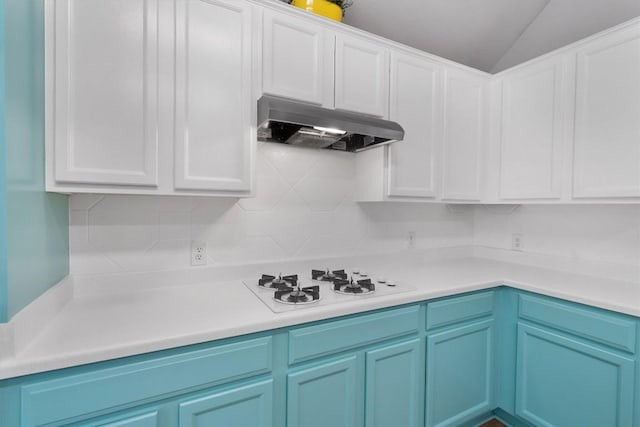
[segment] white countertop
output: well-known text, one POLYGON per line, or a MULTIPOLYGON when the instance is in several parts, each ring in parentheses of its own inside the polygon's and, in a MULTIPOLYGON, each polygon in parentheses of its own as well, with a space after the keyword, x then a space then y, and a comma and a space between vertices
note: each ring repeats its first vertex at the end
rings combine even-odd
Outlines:
MULTIPOLYGON (((74 278, 73 291, 68 300, 51 316, 51 310, 40 310, 44 319, 32 308, 28 319, 17 318, 20 322, 45 326, 27 340, 19 334, 30 329, 17 325, 14 329, 16 344, 13 354, 0 355, 0 379, 13 377, 256 332, 396 305, 420 301, 503 285, 565 299, 640 317, 640 282, 609 279, 470 256, 465 254, 436 257, 419 253, 360 257, 351 261, 361 268, 412 285, 416 290, 339 304, 305 308, 285 313, 274 313, 240 282, 242 278, 251 277, 266 266, 246 266, 223 269, 206 269, 185 271, 74 278)), ((318 261, 295 262, 296 269, 318 267, 318 261)))

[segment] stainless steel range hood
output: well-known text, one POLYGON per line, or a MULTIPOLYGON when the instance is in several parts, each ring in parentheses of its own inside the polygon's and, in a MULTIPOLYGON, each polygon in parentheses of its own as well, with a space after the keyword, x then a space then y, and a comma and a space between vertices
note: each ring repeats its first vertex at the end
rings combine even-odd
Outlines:
POLYGON ((262 141, 276 142, 300 146, 318 148, 326 148, 352 152, 356 152, 402 140, 404 136, 404 131, 400 125, 394 122, 359 114, 328 109, 282 98, 265 95, 258 100, 258 139, 262 141))

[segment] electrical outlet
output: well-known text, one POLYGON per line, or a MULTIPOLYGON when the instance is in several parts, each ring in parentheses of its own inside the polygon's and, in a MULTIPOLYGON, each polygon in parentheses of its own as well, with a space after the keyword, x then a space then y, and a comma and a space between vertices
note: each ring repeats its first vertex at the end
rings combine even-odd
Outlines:
POLYGON ((523 251, 524 249, 524 235, 521 233, 513 233, 512 236, 512 240, 511 249, 517 251, 523 251))
POLYGON ((415 232, 413 231, 409 231, 408 233, 407 240, 408 248, 413 249, 415 246, 415 232))
POLYGON ((191 266, 206 265, 207 263, 207 250, 206 241, 193 240, 191 243, 191 266))

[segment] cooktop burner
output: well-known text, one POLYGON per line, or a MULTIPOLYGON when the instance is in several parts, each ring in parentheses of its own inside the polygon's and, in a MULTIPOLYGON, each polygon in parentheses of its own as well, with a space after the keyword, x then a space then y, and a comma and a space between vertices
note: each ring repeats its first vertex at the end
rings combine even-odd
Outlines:
POLYGON ((280 289, 287 288, 293 286, 297 286, 298 279, 298 275, 283 276, 280 274, 276 277, 277 276, 267 275, 263 274, 261 278, 258 281, 258 286, 266 288, 276 289, 280 289))
POLYGON ((319 286, 311 286, 302 288, 298 286, 294 287, 286 288, 275 291, 274 296, 274 300, 279 303, 290 304, 309 304, 318 302, 320 299, 320 291, 319 286))
POLYGON ((348 280, 344 280, 340 279, 334 281, 333 290, 338 293, 345 294, 358 295, 362 295, 369 294, 375 292, 375 286, 370 279, 363 279, 354 281, 353 277, 348 280))
POLYGON ((337 279, 346 279, 347 277, 345 270, 337 270, 331 271, 330 269, 322 270, 317 270, 313 269, 311 275, 312 279, 314 280, 332 282, 337 279))

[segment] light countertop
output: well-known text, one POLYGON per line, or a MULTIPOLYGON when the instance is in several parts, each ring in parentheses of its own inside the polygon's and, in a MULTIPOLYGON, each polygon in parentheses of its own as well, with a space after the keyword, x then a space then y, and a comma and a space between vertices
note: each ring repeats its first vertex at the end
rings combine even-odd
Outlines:
MULTIPOLYGON (((379 255, 354 259, 345 268, 356 266, 410 285, 416 290, 332 305, 305 308, 283 313, 274 313, 255 296, 240 280, 255 276, 269 266, 246 266, 224 269, 207 268, 195 271, 153 273, 74 278, 73 291, 68 299, 52 317, 51 311, 41 310, 50 318, 40 319, 34 309, 25 322, 47 325, 25 343, 17 345, 13 353, 0 357, 0 379, 67 367, 289 326, 344 315, 420 301, 503 285, 586 304, 640 317, 640 282, 616 280, 470 256, 464 253, 440 257, 415 253, 411 254, 379 255)), ((287 265, 297 271, 318 267, 318 261, 308 260, 287 265)), ((14 334, 24 329, 16 326, 14 334)))

